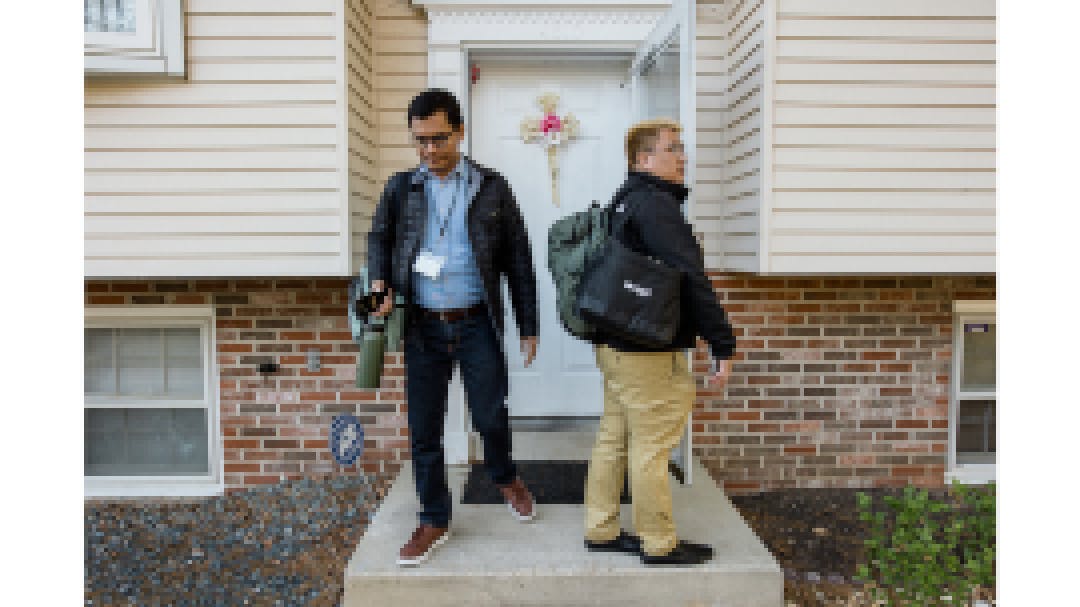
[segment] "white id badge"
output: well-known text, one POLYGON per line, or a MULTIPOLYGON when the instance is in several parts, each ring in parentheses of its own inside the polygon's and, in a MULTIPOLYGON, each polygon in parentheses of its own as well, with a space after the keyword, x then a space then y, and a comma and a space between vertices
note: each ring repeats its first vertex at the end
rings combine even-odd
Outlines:
POLYGON ((446 258, 434 255, 428 251, 421 251, 418 255, 414 263, 414 270, 432 279, 437 279, 446 262, 446 258))

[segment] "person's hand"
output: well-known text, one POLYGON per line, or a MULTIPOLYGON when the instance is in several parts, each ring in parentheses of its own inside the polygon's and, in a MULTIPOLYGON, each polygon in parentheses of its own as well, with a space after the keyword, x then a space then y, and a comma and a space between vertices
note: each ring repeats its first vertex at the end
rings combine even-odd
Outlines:
POLYGON ((717 360, 715 363, 715 371, 706 376, 705 383, 706 387, 715 387, 722 390, 728 381, 729 371, 728 360, 717 360))
POLYGON ((373 315, 377 317, 382 317, 391 313, 394 306, 393 293, 392 289, 387 289, 383 280, 377 280, 372 282, 371 289, 372 293, 381 293, 386 289, 386 294, 382 303, 378 310, 374 311, 373 315))
POLYGON ((525 359, 524 366, 529 367, 535 358, 537 348, 538 340, 537 336, 527 337, 521 338, 521 351, 525 359))

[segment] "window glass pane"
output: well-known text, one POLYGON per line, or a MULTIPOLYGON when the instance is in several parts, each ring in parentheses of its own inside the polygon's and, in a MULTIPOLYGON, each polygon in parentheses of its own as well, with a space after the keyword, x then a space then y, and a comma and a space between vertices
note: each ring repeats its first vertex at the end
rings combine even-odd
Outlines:
POLYGON ((168 328, 164 329, 165 344, 166 392, 170 397, 199 399, 203 397, 204 387, 202 368, 203 363, 199 329, 195 327, 189 328, 168 328))
POLYGON ((164 372, 162 364, 162 330, 157 328, 140 328, 136 329, 117 329, 119 376, 119 395, 141 396, 160 395, 164 393, 164 372))
POLYGON ((971 322, 963 322, 963 362, 961 390, 966 391, 994 391, 996 384, 996 327, 995 323, 971 322))
POLYGON ((112 394, 116 392, 116 377, 114 365, 114 340, 113 329, 107 328, 86 328, 84 332, 84 391, 89 394, 112 394))
POLYGON ((121 433, 124 427, 124 421, 123 410, 103 409, 94 409, 95 414, 85 416, 86 431, 106 435, 113 435, 121 433))
POLYGON ((107 470, 109 466, 114 466, 125 461, 126 448, 123 441, 116 438, 124 435, 126 411, 121 409, 86 409, 84 415, 84 473, 91 476, 98 470, 107 470))
POLYGON ((129 33, 135 31, 135 0, 84 0, 84 32, 122 32, 129 33))
POLYGON ((996 400, 965 400, 959 402, 959 411, 956 430, 956 440, 957 460, 958 464, 979 463, 994 463, 994 456, 996 452, 996 400))
POLYGON ((205 475, 209 473, 207 411, 202 409, 96 409, 85 409, 85 434, 84 473, 88 476, 170 476, 205 475))
POLYGON ((166 397, 188 399, 201 399, 205 397, 204 373, 206 361, 202 348, 200 327, 171 327, 167 328, 89 328, 85 330, 84 345, 84 387, 87 394, 102 396, 166 397))

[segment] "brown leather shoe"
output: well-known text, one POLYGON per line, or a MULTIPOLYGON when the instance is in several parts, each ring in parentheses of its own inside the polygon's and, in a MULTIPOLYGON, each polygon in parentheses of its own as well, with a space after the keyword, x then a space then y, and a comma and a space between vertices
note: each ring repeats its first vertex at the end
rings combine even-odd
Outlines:
POLYGON ((401 549, 399 553, 398 564, 402 566, 413 566, 426 561, 435 548, 444 543, 449 536, 449 528, 438 528, 422 522, 413 533, 410 539, 401 549))
POLYGON ((510 511, 519 521, 526 522, 532 521, 535 517, 534 499, 532 495, 519 478, 515 478, 509 485, 502 485, 498 487, 503 496, 510 511))

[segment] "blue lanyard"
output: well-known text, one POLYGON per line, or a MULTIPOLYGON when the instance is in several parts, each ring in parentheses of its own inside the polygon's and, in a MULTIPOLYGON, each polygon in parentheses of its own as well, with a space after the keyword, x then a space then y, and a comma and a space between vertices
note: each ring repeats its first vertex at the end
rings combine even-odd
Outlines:
MULTIPOLYGON (((465 197, 465 188, 466 182, 464 176, 459 176, 462 183, 455 183, 453 198, 445 217, 439 217, 440 222, 439 233, 439 239, 440 243, 445 238, 450 222, 452 219, 457 206, 460 200, 465 197)), ((436 207, 436 214, 440 215, 438 210, 436 207)))

